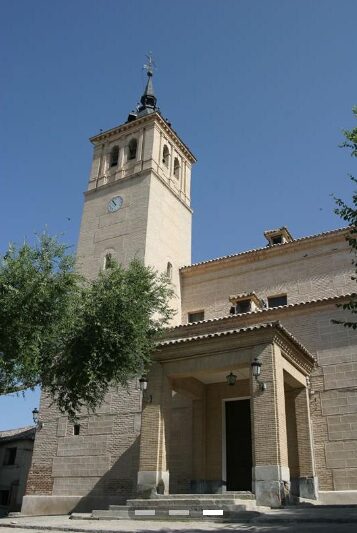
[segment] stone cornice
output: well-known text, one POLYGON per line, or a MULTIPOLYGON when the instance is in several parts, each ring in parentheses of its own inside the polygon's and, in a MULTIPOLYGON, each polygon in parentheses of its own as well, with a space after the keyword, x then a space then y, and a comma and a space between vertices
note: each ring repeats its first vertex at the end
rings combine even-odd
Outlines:
POLYGON ((157 350, 154 354, 154 359, 162 362, 176 359, 209 355, 211 351, 215 353, 233 350, 252 348, 257 345, 275 343, 281 348, 283 355, 288 361, 305 374, 310 374, 313 369, 316 365, 316 360, 303 345, 298 342, 293 335, 286 330, 279 322, 269 322, 241 328, 209 333, 176 339, 164 340, 158 343, 157 350))
POLYGON ((127 132, 134 129, 139 126, 142 126, 148 123, 157 121, 165 132, 174 142, 178 144, 183 153, 191 163, 195 163, 197 160, 196 158, 187 146, 178 135, 162 117, 161 115, 155 112, 149 115, 139 118, 135 120, 118 126, 94 136, 89 139, 92 144, 97 144, 107 140, 112 136, 127 132))
POLYGON ((274 335, 273 341, 278 345, 282 352, 283 357, 288 361, 296 368, 303 372, 306 375, 310 375, 313 370, 317 365, 316 359, 312 355, 308 353, 306 349, 302 350, 298 350, 295 343, 291 342, 291 340, 283 337, 280 335, 274 335))
POLYGON ((290 314, 305 312, 314 307, 336 306, 337 304, 341 304, 357 296, 353 293, 340 295, 307 301, 271 308, 257 309, 251 312, 225 316, 218 318, 210 319, 194 323, 179 325, 165 330, 165 338, 170 339, 181 338, 186 336, 190 336, 204 332, 212 332, 239 327, 240 326, 254 324, 267 321, 280 319, 280 317, 287 317, 292 315, 290 314))
MULTIPOLYGON (((120 178, 110 182, 88 190, 84 192, 84 196, 90 196, 93 194, 103 190, 109 189, 112 187, 117 186, 122 182, 133 179, 140 178, 144 178, 152 174, 173 194, 188 211, 192 214, 193 212, 192 208, 184 202, 180 195, 172 188, 168 185, 166 181, 152 168, 146 169, 138 172, 134 172, 131 174, 120 178)), ((97 180, 91 180, 94 182, 97 180)))

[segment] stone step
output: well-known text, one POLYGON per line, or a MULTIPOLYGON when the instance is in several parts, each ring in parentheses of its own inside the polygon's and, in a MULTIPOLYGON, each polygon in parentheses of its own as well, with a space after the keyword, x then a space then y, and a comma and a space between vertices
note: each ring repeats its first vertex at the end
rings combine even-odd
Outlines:
POLYGON ((191 493, 185 494, 175 494, 161 495, 157 495, 153 498, 154 500, 159 499, 198 499, 196 498, 203 499, 212 499, 210 498, 219 499, 233 498, 244 499, 248 499, 255 500, 255 496, 252 492, 248 491, 227 491, 223 493, 204 493, 200 494, 200 493, 195 494, 191 493))
MULTIPOLYGON (((213 498, 209 499, 182 499, 178 500, 172 499, 164 499, 160 500, 150 499, 145 499, 127 500, 127 506, 131 508, 137 508, 141 507, 146 508, 167 508, 171 506, 175 507, 179 506, 180 507, 190 506, 199 507, 206 507, 210 505, 217 506, 225 506, 244 505, 244 504, 252 501, 248 500, 242 500, 238 501, 233 499, 218 499, 213 498)), ((114 509, 117 507, 112 505, 108 508, 114 509)))
POLYGON ((130 519, 139 520, 216 520, 228 519, 232 521, 248 522, 253 518, 260 516, 260 512, 234 509, 182 509, 136 509, 124 508, 126 509, 108 510, 94 510, 92 513, 92 519, 101 520, 126 520, 130 519))
POLYGON ((126 505, 110 505, 108 510, 93 510, 92 515, 93 519, 121 520, 126 519, 149 520, 172 520, 176 519, 183 520, 192 520, 223 519, 246 521, 258 516, 265 508, 256 506, 255 496, 251 493, 247 491, 228 492, 220 494, 181 494, 159 495, 151 499, 141 499, 139 498, 127 500, 126 505))
POLYGON ((93 518, 93 517, 92 513, 78 513, 74 512, 70 514, 69 519, 74 520, 92 520, 93 518))

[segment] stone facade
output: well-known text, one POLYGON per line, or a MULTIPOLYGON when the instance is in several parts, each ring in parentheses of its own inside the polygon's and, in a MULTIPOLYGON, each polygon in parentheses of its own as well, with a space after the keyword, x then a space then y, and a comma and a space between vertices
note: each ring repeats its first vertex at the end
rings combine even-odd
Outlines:
POLYGON ((76 428, 59 414, 45 395, 41 398, 40 415, 44 425, 37 433, 33 458, 23 509, 26 513, 82 511, 123 502, 137 494, 152 497, 159 493, 223 492, 238 487, 253 491, 258 503, 275 507, 298 498, 317 499, 324 493, 331 504, 337 491, 357 491, 357 397, 356 388, 357 366, 356 332, 330 322, 349 316, 337 305, 345 303, 356 288, 347 240, 348 228, 294 240, 286 227, 264 232, 269 244, 258 249, 197 264, 191 265, 191 227, 190 190, 191 168, 196 159, 155 107, 143 111, 123 125, 93 137, 94 154, 88 189, 86 193, 77 254, 78 268, 91 279, 104 267, 108 253, 126 266, 134 256, 170 275, 177 296, 172 303, 177 311, 173 324, 154 354, 148 389, 143 396, 136 380, 126 389, 112 389, 95 415, 81 414, 76 428), (252 363, 261 364, 261 374, 256 380, 252 374, 252 363), (227 385, 226 376, 231 373, 236 380, 234 385, 227 385), (191 324, 192 316, 201 318, 191 324))

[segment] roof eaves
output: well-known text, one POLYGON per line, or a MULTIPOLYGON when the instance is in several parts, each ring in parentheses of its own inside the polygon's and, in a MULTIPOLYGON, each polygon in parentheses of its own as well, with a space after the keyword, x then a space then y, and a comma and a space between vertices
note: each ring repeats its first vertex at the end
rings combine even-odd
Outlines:
POLYGON ((278 249, 282 247, 291 247, 295 245, 305 241, 310 240, 341 233, 346 232, 350 229, 350 226, 345 227, 321 233, 303 237, 287 242, 277 244, 273 246, 266 246, 232 254, 195 263, 191 265, 186 265, 179 268, 180 272, 187 271, 204 265, 218 263, 218 262, 261 252, 265 252, 269 253, 273 250, 278 249))
POLYGON ((278 321, 269 322, 235 329, 221 331, 221 332, 210 333, 175 339, 160 342, 157 346, 169 346, 213 338, 217 338, 234 334, 239 334, 261 330, 271 328, 275 328, 282 332, 291 341, 310 358, 315 361, 316 359, 310 353, 305 346, 304 346, 278 321))
POLYGON ((36 430, 35 426, 28 426, 9 430, 0 431, 0 442, 7 442, 17 440, 31 439, 30 440, 34 439, 36 430))
POLYGON ((181 328, 188 328, 194 325, 199 324, 208 324, 221 321, 232 320, 238 317, 242 316, 247 317, 259 314, 261 313, 272 312, 283 309, 290 309, 309 305, 322 303, 326 303, 341 299, 349 298, 353 298, 357 297, 357 293, 347 293, 347 294, 321 298, 322 299, 314 299, 281 306, 274 307, 258 308, 253 311, 251 311, 244 313, 231 314, 221 317, 214 318, 212 319, 208 319, 196 322, 178 325, 172 328, 168 328, 167 331, 172 330, 177 330, 181 328))

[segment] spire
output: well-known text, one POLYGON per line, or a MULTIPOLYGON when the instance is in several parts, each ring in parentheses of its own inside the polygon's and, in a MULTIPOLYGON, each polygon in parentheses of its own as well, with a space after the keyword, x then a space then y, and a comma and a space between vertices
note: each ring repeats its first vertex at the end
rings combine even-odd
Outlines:
POLYGON ((140 100, 141 104, 138 110, 140 115, 147 114, 151 113, 156 110, 156 106, 157 100, 154 91, 152 79, 154 70, 155 64, 152 57, 152 53, 150 51, 147 56, 148 62, 144 65, 144 69, 146 70, 148 78, 146 86, 143 94, 140 100))
POLYGON ((154 91, 152 79, 154 70, 155 64, 152 58, 152 53, 150 52, 147 56, 148 62, 144 66, 148 77, 145 89, 136 110, 131 112, 128 117, 128 123, 136 119, 136 118, 144 116, 152 113, 159 110, 156 106, 157 100, 154 91))

